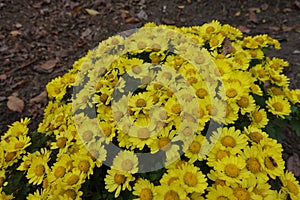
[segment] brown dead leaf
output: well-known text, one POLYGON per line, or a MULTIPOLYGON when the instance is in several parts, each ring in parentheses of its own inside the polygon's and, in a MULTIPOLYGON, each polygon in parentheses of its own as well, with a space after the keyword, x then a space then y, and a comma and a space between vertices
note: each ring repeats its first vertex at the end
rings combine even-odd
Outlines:
POLYGON ((180 9, 184 9, 186 7, 183 5, 178 5, 177 7, 180 9))
POLYGON ((251 30, 246 26, 241 25, 239 26, 238 27, 238 28, 241 32, 246 33, 250 33, 251 30))
POLYGON ((53 59, 51 60, 49 60, 45 62, 45 63, 41 65, 37 68, 36 69, 37 71, 46 72, 51 72, 56 65, 58 61, 59 60, 53 59))
POLYGON ((21 32, 17 30, 14 30, 9 33, 13 36, 16 36, 21 35, 21 32))
POLYGON ((289 13, 293 11, 291 8, 284 8, 283 11, 285 13, 289 13))
POLYGON ((19 81, 11 86, 12 89, 18 88, 19 87, 26 84, 23 83, 25 83, 29 80, 26 79, 24 80, 19 81))
POLYGON ((294 28, 295 30, 295 26, 287 26, 284 24, 282 24, 281 27, 282 31, 287 32, 289 32, 293 30, 294 28))
POLYGON ((85 9, 85 10, 88 14, 92 16, 97 16, 95 15, 101 14, 97 11, 92 9, 85 9))
POLYGON ((175 23, 175 21, 171 19, 167 18, 162 18, 162 22, 167 25, 174 25, 175 23))
POLYGON ((241 15, 241 11, 237 11, 235 14, 236 17, 237 15, 237 17, 241 15))
POLYGON ((280 27, 274 26, 269 26, 269 29, 274 31, 277 32, 280 30, 280 27))
POLYGON ((249 21, 254 23, 258 23, 260 21, 258 19, 255 11, 257 10, 254 9, 249 9, 249 21))
POLYGON ((227 55, 227 54, 231 53, 232 49, 232 45, 229 39, 226 37, 224 41, 223 48, 222 49, 222 53, 223 55, 227 55))
POLYGON ((0 80, 6 80, 7 76, 6 74, 1 74, 0 76, 0 80))
POLYGON ((24 101, 21 99, 15 96, 9 96, 8 98, 7 107, 12 111, 13 111, 17 112, 22 113, 24 108, 24 101))
POLYGON ((79 6, 77 6, 73 8, 71 12, 72 17, 76 17, 80 12, 82 8, 79 6))
POLYGON ((128 10, 121 10, 121 14, 120 15, 121 19, 125 21, 125 19, 126 19, 129 12, 128 10))
POLYGON ((29 104, 37 103, 44 102, 46 100, 47 96, 47 92, 45 91, 42 92, 38 95, 31 99, 30 98, 29 104))
POLYGON ((300 160, 299 155, 294 153, 293 155, 288 158, 287 163, 287 169, 295 174, 295 176, 300 176, 300 160))
POLYGON ((136 23, 140 21, 139 19, 134 17, 131 17, 127 19, 126 18, 125 23, 136 23))

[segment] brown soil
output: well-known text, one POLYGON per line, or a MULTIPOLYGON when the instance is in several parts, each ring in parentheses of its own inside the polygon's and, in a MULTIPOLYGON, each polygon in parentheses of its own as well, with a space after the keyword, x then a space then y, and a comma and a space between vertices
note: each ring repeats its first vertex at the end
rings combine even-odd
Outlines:
MULTIPOLYGON (((173 24, 180 26, 200 25, 211 20, 216 19, 223 23, 228 23, 240 29, 247 35, 261 34, 265 33, 279 40, 282 46, 281 51, 270 51, 269 55, 286 59, 290 64, 286 72, 290 78, 292 88, 300 88, 300 5, 299 1, 293 0, 280 1, 276 0, 259 0, 255 1, 237 0, 230 1, 220 0, 168 0, 164 1, 152 0, 97 0, 91 1, 85 0, 81 1, 71 0, 54 1, 48 0, 0 0, 0 114, 0 133, 6 131, 9 124, 25 116, 33 118, 30 128, 35 129, 42 118, 43 109, 47 102, 46 98, 40 98, 31 104, 30 100, 45 91, 45 86, 52 78, 62 75, 72 67, 72 63, 84 55, 88 50, 93 48, 101 41, 108 37, 130 29, 140 27, 147 22, 153 21, 159 24, 173 24), (16 95, 26 104, 21 113, 12 111, 7 107, 8 96, 16 95), (86 8, 98 11, 97 15, 91 15, 85 10, 86 8)), ((294 154, 298 155, 298 160, 290 163, 299 164, 300 147, 298 143, 300 139, 291 131, 287 131, 289 138, 285 143, 285 160, 291 159, 294 154)))

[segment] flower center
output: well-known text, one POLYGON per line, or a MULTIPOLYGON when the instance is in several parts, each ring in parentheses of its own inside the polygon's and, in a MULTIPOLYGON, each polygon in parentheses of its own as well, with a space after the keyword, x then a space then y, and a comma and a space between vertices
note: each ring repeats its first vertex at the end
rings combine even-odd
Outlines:
POLYGON ((87 142, 91 140, 93 135, 93 132, 89 130, 88 130, 84 132, 82 136, 83 140, 87 142))
POLYGON ((216 30, 215 29, 215 28, 211 26, 208 26, 206 29, 206 33, 210 33, 216 30))
POLYGON ((206 89, 202 88, 200 88, 196 91, 196 95, 200 98, 203 98, 208 95, 208 91, 207 93, 206 89))
POLYGON ((65 191, 64 194, 65 194, 72 199, 75 199, 76 197, 76 193, 73 189, 69 189, 65 191))
POLYGON ((56 122, 63 122, 64 118, 61 114, 60 117, 59 115, 56 119, 56 122))
POLYGON ((136 74, 138 74, 142 72, 142 70, 140 66, 134 66, 132 69, 132 71, 136 74))
POLYGON ((43 165, 37 165, 34 170, 35 174, 38 176, 42 176, 44 173, 45 169, 43 165))
POLYGON ((181 110, 181 108, 180 104, 176 104, 172 106, 171 111, 176 114, 180 114, 181 110))
POLYGON ((137 47, 140 49, 144 49, 148 46, 147 45, 145 42, 141 41, 140 41, 137 43, 137 47))
POLYGON ((182 132, 185 136, 189 136, 192 135, 193 131, 191 127, 185 127, 183 131, 182 132))
POLYGON ((218 45, 219 43, 219 42, 216 38, 212 38, 210 42, 211 46, 213 47, 218 45))
POLYGON ((170 149, 171 145, 170 144, 171 140, 167 137, 163 137, 159 139, 158 144, 159 148, 165 151, 169 149, 170 149))
POLYGON ((111 135, 111 127, 110 126, 106 126, 102 128, 102 130, 105 136, 108 137, 111 135))
POLYGON ((178 180, 178 177, 171 177, 168 181, 168 185, 170 185, 176 180, 178 180))
POLYGON ((261 142, 260 141, 263 137, 261 133, 257 132, 252 132, 248 135, 251 140, 257 143, 261 142))
POLYGON ((238 105, 243 108, 245 108, 249 106, 249 99, 248 98, 243 96, 243 98, 242 96, 240 100, 238 100, 238 105))
POLYGON ((222 145, 226 147, 233 147, 237 144, 236 143, 235 139, 231 136, 224 136, 221 140, 222 145))
POLYGON ((78 165, 79 170, 85 172, 85 173, 89 171, 90 165, 90 163, 86 160, 81 160, 78 165))
POLYGON ((295 195, 298 195, 299 191, 296 185, 290 181, 288 180, 286 181, 288 190, 295 195))
POLYGON ((216 154, 216 159, 219 160, 223 159, 225 157, 230 155, 231 154, 227 151, 223 150, 219 150, 216 154))
POLYGON ((57 139, 56 144, 59 148, 63 148, 66 144, 67 138, 65 137, 61 137, 57 139))
POLYGON ((267 167, 267 168, 272 170, 276 168, 274 167, 277 167, 277 163, 276 162, 272 157, 268 156, 264 159, 265 166, 267 167))
POLYGON ((100 100, 103 104, 104 103, 107 101, 108 97, 109 96, 105 93, 102 93, 100 96, 100 100))
POLYGON ((2 187, 4 183, 5 179, 4 181, 4 177, 0 177, 0 187, 2 187))
POLYGON ((234 178, 238 177, 240 170, 236 165, 232 164, 227 164, 225 167, 225 174, 230 177, 233 178, 234 178))
POLYGON ((235 188, 233 192, 235 197, 237 197, 238 200, 248 200, 250 199, 250 195, 248 191, 246 189, 242 188, 238 188, 240 187, 236 188, 235 188))
POLYGON ((235 98, 233 97, 237 96, 237 91, 235 89, 231 88, 226 91, 226 96, 230 98, 235 98))
POLYGON ((184 183, 190 187, 193 187, 197 185, 198 181, 197 176, 194 174, 190 172, 186 172, 184 175, 184 183))
POLYGON ((191 153, 196 154, 200 152, 201 144, 199 142, 195 141, 194 141, 189 145, 189 149, 191 153))
POLYGON ((26 145, 25 144, 24 142, 17 142, 15 145, 16 150, 17 149, 22 148, 26 145))
POLYGON ((60 178, 64 176, 66 171, 66 168, 62 166, 59 166, 59 167, 55 169, 54 175, 56 178, 60 178))
POLYGON ((72 175, 68 178, 67 183, 70 185, 76 184, 79 180, 79 179, 78 175, 72 174, 74 175, 72 175))
POLYGON ((8 162, 10 161, 15 157, 16 153, 17 152, 8 152, 5 156, 5 161, 8 162))
POLYGON ((220 179, 216 179, 215 182, 216 185, 225 186, 226 184, 226 182, 225 181, 220 179))
POLYGON ((263 118, 262 114, 258 111, 255 111, 253 114, 254 121, 257 123, 261 122, 263 118))
POLYGON ((138 98, 135 104, 137 107, 145 107, 146 105, 146 101, 145 100, 140 98, 139 100, 138 98))
POLYGON ((189 77, 187 81, 188 81, 189 84, 194 84, 198 82, 197 78, 193 77, 189 77))
POLYGON ((123 184, 125 181, 125 176, 121 174, 115 174, 114 177, 114 182, 119 185, 123 184))
POLYGON ((261 171, 261 166, 258 160, 257 159, 252 157, 252 158, 247 159, 246 163, 247 169, 253 173, 257 173, 261 171))
POLYGON ((150 135, 150 131, 146 128, 140 128, 138 131, 137 136, 138 134, 138 138, 143 139, 147 139, 150 135))
POLYGON ((164 200, 180 200, 180 198, 177 192, 173 191, 174 190, 169 190, 169 191, 165 193, 164 198, 164 200))
POLYGON ((140 200, 152 200, 153 199, 153 195, 151 190, 148 188, 143 188, 140 193, 140 200))
POLYGON ((172 76, 173 75, 169 72, 164 72, 162 75, 162 77, 167 78, 165 79, 171 80, 172 76))
POLYGON ((277 102, 273 104, 272 105, 276 111, 281 112, 283 111, 283 105, 279 102, 277 102))
POLYGON ((128 172, 128 171, 132 170, 134 165, 132 161, 129 159, 127 159, 123 161, 122 162, 121 166, 123 170, 128 172))

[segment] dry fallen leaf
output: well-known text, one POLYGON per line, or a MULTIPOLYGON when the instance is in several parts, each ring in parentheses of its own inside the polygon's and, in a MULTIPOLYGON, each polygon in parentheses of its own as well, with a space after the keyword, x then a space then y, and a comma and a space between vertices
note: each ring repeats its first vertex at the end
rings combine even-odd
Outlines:
POLYGON ((227 54, 231 53, 232 49, 233 48, 231 43, 229 39, 226 37, 224 41, 224 44, 222 49, 222 53, 223 55, 227 55, 227 54))
POLYGON ((40 71, 47 72, 51 72, 56 65, 58 61, 59 60, 53 59, 51 60, 49 60, 44 63, 43 64, 39 66, 40 71))
POLYGON ((131 17, 127 19, 126 18, 125 23, 136 23, 140 21, 139 19, 132 17, 131 17))
POLYGON ((85 10, 89 15, 94 16, 100 14, 98 11, 91 9, 85 9, 85 10))
POLYGON ((256 23, 258 23, 259 22, 256 14, 254 9, 249 9, 249 21, 256 23))
POLYGON ((10 110, 21 113, 23 111, 24 107, 24 101, 21 99, 15 96, 9 96, 8 99, 7 106, 10 110))
POLYGON ((174 25, 175 23, 175 21, 171 19, 167 18, 162 18, 162 22, 165 24, 170 25, 174 25))
POLYGON ((238 28, 241 32, 246 33, 250 33, 251 30, 246 26, 241 25, 239 26, 238 27, 238 28))
POLYGON ((42 92, 38 95, 31 99, 30 98, 29 104, 37 103, 44 102, 46 100, 47 96, 47 92, 45 91, 42 92))
POLYGON ((21 32, 17 30, 13 30, 15 31, 11 31, 10 33, 12 36, 16 36, 21 35, 21 32))

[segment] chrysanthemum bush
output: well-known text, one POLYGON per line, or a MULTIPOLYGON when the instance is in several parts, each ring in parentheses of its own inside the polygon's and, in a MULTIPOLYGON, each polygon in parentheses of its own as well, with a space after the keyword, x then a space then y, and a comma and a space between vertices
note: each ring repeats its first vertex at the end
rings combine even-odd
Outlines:
POLYGON ((0 199, 127 199, 156 200, 215 199, 237 199, 241 200, 254 199, 300 199, 300 186, 293 174, 285 169, 285 164, 282 158, 282 146, 278 141, 283 134, 279 128, 290 123, 298 133, 300 89, 289 89, 289 80, 282 72, 289 64, 282 59, 266 57, 267 48, 280 49, 280 43, 267 35, 248 36, 244 38, 239 30, 227 24, 221 25, 217 20, 200 26, 178 28, 174 26, 157 25, 150 23, 130 34, 122 34, 108 38, 76 62, 68 73, 51 81, 46 87, 50 100, 44 112, 44 118, 36 131, 29 131, 28 126, 30 119, 26 118, 12 124, 6 133, 1 135, 0 158, 0 199))

